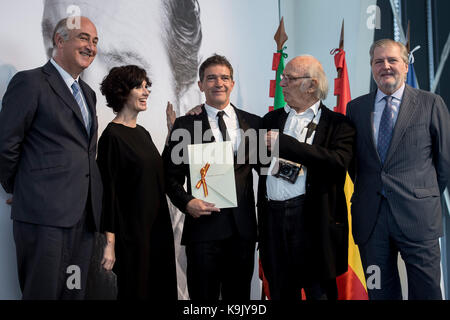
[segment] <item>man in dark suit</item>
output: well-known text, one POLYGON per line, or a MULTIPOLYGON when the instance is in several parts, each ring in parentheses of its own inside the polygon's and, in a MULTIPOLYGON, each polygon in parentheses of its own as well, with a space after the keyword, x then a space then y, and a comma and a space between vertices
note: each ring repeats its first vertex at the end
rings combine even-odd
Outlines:
POLYGON ((98 226, 101 208, 102 186, 96 160, 97 131, 96 100, 94 91, 78 77, 92 62, 97 52, 97 32, 93 23, 84 16, 61 20, 56 27, 53 38, 54 46, 53 58, 41 68, 20 72, 11 80, 3 101, 3 107, 0 113, 0 180, 6 192, 13 193, 12 215, 17 257, 19 280, 24 299, 83 299, 95 230, 98 226))
POLYGON ((404 45, 389 39, 384 39, 376 42, 371 46, 370 53, 373 77, 378 87, 376 91, 352 100, 347 106, 347 114, 356 127, 357 134, 356 143, 355 169, 351 174, 355 182, 355 189, 352 199, 352 213, 354 238, 359 247, 363 264, 367 277, 373 274, 369 269, 379 273, 373 277, 381 281, 368 282, 369 299, 402 299, 397 263, 398 252, 405 261, 408 281, 408 299, 441 299, 440 280, 440 255, 439 238, 442 234, 441 194, 447 185, 450 169, 450 133, 449 129, 450 117, 447 107, 440 96, 404 85, 408 69, 408 53, 404 45))
POLYGON ((201 91, 205 93, 206 101, 199 115, 187 115, 176 119, 167 145, 163 153, 166 166, 167 192, 174 205, 186 214, 181 243, 186 246, 187 266, 187 280, 189 295, 192 300, 218 300, 220 295, 224 299, 250 300, 250 290, 254 264, 255 245, 257 233, 252 168, 250 163, 248 134, 251 130, 259 128, 260 118, 237 108, 230 104, 230 95, 234 85, 232 66, 224 56, 213 55, 200 66, 198 83, 201 91), (235 154, 234 174, 236 183, 237 207, 218 210, 215 205, 193 197, 190 188, 189 163, 186 150, 188 144, 219 142, 225 140, 231 140, 235 154), (244 163, 239 163, 241 152, 245 152, 244 163), (178 139, 180 133, 186 132, 189 137, 178 139), (188 192, 183 186, 187 179, 188 192), (181 164, 177 159, 182 159, 181 164))
POLYGON ((262 128, 269 130, 266 140, 273 157, 267 176, 260 175, 258 191, 258 220, 260 233, 259 242, 260 256, 265 275, 269 284, 270 297, 274 300, 301 300, 301 288, 304 288, 307 300, 324 299, 337 299, 335 277, 347 271, 348 233, 347 209, 344 188, 347 169, 352 158, 352 154, 355 130, 345 116, 331 111, 320 102, 326 98, 328 90, 327 79, 320 62, 312 56, 300 56, 291 60, 285 67, 280 84, 287 104, 284 108, 270 112, 264 116, 262 128), (291 168, 284 162, 291 161, 291 168))

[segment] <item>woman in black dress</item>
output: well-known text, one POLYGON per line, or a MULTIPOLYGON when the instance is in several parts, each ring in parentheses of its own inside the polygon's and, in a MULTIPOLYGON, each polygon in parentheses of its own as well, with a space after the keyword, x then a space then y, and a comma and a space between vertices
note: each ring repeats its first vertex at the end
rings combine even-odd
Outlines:
POLYGON ((162 159, 149 134, 144 128, 136 123, 139 112, 146 110, 151 84, 144 69, 131 65, 113 68, 101 83, 101 92, 106 98, 108 107, 112 108, 116 116, 108 125, 99 139, 97 160, 102 176, 104 189, 103 202, 102 229, 106 236, 107 242, 104 250, 102 264, 106 270, 113 270, 117 276, 118 299, 170 299, 174 301, 177 297, 176 276, 173 232, 165 192, 162 159))

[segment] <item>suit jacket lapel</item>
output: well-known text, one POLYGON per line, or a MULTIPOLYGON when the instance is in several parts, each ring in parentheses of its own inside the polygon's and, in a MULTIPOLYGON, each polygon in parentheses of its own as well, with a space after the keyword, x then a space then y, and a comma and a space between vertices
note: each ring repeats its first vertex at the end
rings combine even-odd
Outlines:
POLYGON ((376 94, 376 90, 367 96, 366 100, 362 102, 358 107, 362 109, 361 111, 362 119, 364 128, 368 129, 364 131, 362 139, 365 140, 369 150, 373 153, 374 158, 377 159, 381 166, 381 161, 377 150, 377 146, 375 145, 375 141, 373 129, 374 111, 375 102, 376 94))
POLYGON ((397 147, 402 138, 409 123, 417 107, 416 99, 416 95, 409 85, 405 85, 404 93, 402 99, 399 109, 399 112, 391 140, 390 146, 387 153, 385 163, 387 163, 397 147))
POLYGON ((91 95, 87 93, 91 92, 90 91, 89 88, 85 82, 80 78, 79 81, 82 91, 88 105, 89 110, 92 116, 94 117, 95 115, 95 104, 91 95))
MULTIPOLYGON (((80 78, 79 81, 81 88, 83 92, 83 96, 84 96, 90 112, 91 119, 90 138, 92 138, 97 129, 96 112, 95 106, 95 102, 93 99, 92 95, 89 94, 91 91, 86 83, 80 78)), ((84 120, 83 123, 84 125, 84 120)))
POLYGON ((83 118, 81 112, 80 108, 72 94, 62 78, 59 73, 49 61, 43 68, 44 72, 48 74, 47 80, 57 95, 63 100, 64 104, 68 107, 74 112, 76 116, 83 126, 83 128, 85 127, 83 118))
POLYGON ((320 107, 321 113, 320 119, 318 124, 317 127, 316 131, 312 144, 322 145, 326 137, 326 134, 328 130, 329 124, 329 119, 330 111, 321 103, 320 107))
MULTIPOLYGON (((239 167, 248 162, 247 161, 249 156, 248 151, 250 150, 249 147, 249 140, 247 136, 245 135, 241 135, 241 139, 238 148, 237 152, 234 156, 235 169, 239 168, 239 167), (243 154, 240 152, 245 152, 245 163, 237 163, 237 158, 236 154, 243 154)), ((238 109, 232 104, 231 104, 235 111, 239 125, 240 129, 242 129, 243 134, 244 133, 250 128, 245 118, 239 109, 238 109)))
POLYGON ((285 124, 287 120, 288 116, 288 114, 289 113, 285 112, 284 107, 280 112, 280 114, 278 118, 277 128, 278 128, 280 133, 283 133, 284 131, 285 124))
MULTIPOLYGON (((207 112, 204 103, 202 106, 202 111, 198 117, 200 118, 194 121, 196 121, 201 120, 202 124, 201 131, 202 129, 202 137, 201 141, 204 143, 208 143, 215 142, 215 139, 213 133, 212 135, 211 127, 209 121, 207 112), (210 136, 204 134, 208 131, 209 131, 210 136)), ((194 131, 195 129, 195 124, 194 126, 194 131)), ((194 143, 196 143, 195 140, 194 143)))
POLYGON ((245 118, 239 109, 238 109, 232 104, 230 105, 234 108, 235 112, 236 113, 240 128, 245 132, 246 131, 249 129, 249 126, 245 118))

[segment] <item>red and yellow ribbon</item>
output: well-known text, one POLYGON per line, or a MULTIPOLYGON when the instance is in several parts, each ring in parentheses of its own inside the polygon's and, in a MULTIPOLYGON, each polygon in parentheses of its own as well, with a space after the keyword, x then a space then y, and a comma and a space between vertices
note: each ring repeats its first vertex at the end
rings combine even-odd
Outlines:
POLYGON ((206 182, 205 178, 210 165, 209 163, 206 163, 204 167, 202 167, 200 171, 201 177, 196 186, 197 189, 199 189, 202 184, 203 186, 203 188, 205 197, 209 196, 208 195, 208 191, 206 182))

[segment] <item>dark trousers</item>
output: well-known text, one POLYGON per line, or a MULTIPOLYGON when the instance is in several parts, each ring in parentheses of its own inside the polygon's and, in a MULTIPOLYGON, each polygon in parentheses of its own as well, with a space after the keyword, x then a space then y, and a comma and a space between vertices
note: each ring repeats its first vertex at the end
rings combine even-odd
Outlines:
POLYGON ((59 299, 70 300, 79 300, 84 299, 89 266, 94 242, 94 233, 92 224, 86 212, 78 223, 70 228, 62 228, 26 223, 14 220, 13 225, 13 230, 16 248, 19 281, 24 300, 55 300, 59 299))
POLYGON ((250 300, 251 281, 254 269, 255 242, 242 239, 236 234, 228 238, 221 240, 202 242, 197 242, 186 245, 187 269, 187 282, 190 299, 196 301, 217 301, 221 295, 222 300, 234 300, 245 301, 250 300))
POLYGON ((303 209, 304 203, 304 195, 284 201, 267 201, 260 244, 260 252, 263 269, 269 284, 270 299, 275 300, 301 300, 301 289, 304 289, 307 300, 320 300, 337 299, 335 279, 321 282, 309 279, 308 275, 310 267, 307 265, 312 262, 307 258, 311 249, 311 240, 310 233, 316 231, 305 228, 305 217, 303 209))
POLYGON ((438 300, 442 299, 440 284, 440 254, 439 239, 435 239, 417 242, 407 239, 401 231, 392 214, 387 200, 383 199, 381 203, 377 222, 367 243, 359 246, 362 261, 366 276, 369 298, 371 300, 402 300, 402 294, 397 264, 399 252, 405 262, 407 274, 408 292, 408 299, 429 299, 438 300))

